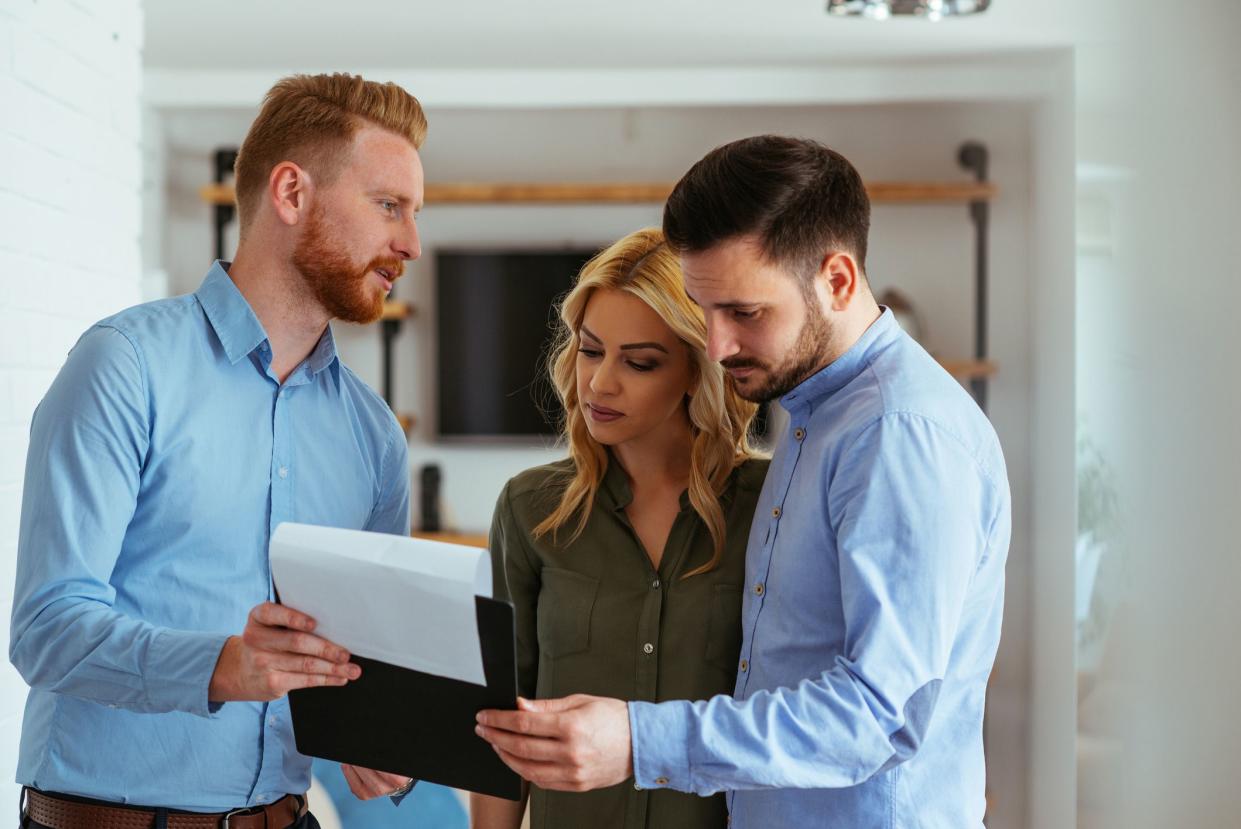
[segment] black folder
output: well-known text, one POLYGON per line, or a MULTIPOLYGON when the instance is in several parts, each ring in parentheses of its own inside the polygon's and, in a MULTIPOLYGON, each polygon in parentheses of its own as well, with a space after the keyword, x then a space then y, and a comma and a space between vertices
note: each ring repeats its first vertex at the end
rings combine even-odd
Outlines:
POLYGON ((361 677, 343 686, 301 689, 289 694, 297 750, 303 754, 392 773, 512 800, 520 799, 521 779, 500 760, 489 744, 474 733, 477 712, 484 709, 515 710, 517 698, 513 604, 503 601, 475 596, 477 618, 486 687, 429 674, 354 655, 351 660, 361 667, 361 677))

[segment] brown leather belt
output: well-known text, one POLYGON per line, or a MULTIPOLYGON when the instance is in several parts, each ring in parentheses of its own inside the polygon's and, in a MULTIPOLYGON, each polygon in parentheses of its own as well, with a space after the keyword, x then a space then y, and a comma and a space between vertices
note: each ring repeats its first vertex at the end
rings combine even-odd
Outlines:
MULTIPOLYGON (((26 788, 27 814, 30 819, 51 829, 152 829, 156 818, 155 809, 105 805, 101 803, 71 800, 26 788)), ((166 826, 170 829, 286 829, 296 823, 307 811, 304 797, 288 795, 266 806, 235 810, 231 812, 205 813, 168 812, 166 826)))

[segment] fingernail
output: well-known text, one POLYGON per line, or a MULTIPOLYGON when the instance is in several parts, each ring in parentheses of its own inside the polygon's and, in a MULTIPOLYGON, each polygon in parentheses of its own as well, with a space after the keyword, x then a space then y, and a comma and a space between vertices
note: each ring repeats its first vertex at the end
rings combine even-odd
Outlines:
POLYGON ((480 725, 476 725, 475 729, 474 729, 476 734, 481 737, 483 734, 483 727, 480 725))
POLYGON ((481 711, 476 714, 476 722, 480 723, 484 723, 484 716, 481 711))
POLYGON ((356 679, 360 677, 361 671, 359 666, 355 665, 350 665, 347 672, 351 679, 356 679))

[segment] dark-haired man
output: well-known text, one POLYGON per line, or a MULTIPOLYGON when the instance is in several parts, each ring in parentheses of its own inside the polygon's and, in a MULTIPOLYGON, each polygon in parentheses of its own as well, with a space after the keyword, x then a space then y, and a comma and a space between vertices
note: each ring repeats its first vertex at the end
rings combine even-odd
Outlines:
POLYGON ((971 399, 874 301, 864 273, 870 205, 860 175, 842 156, 812 141, 761 135, 715 149, 678 183, 665 208, 665 236, 681 254, 687 290, 706 314, 709 353, 727 368, 740 393, 752 400, 779 400, 791 423, 776 448, 750 536, 742 620, 743 641, 735 695, 696 702, 624 702, 585 696, 522 703, 522 712, 483 712, 481 732, 513 768, 539 786, 570 790, 589 789, 634 777, 636 789, 671 788, 705 794, 727 789, 733 827, 835 825, 852 827, 981 827, 985 807, 982 729, 985 688, 998 644, 1010 523, 1010 500, 1003 457, 994 430, 971 399))
MULTIPOLYGON (((20 527, 9 656, 29 685, 16 778, 27 794, 22 827, 41 829, 228 826, 232 829, 313 829, 318 825, 305 808, 311 760, 297 752, 286 694, 293 689, 346 683, 361 673, 344 649, 314 634, 314 620, 274 601, 267 550, 272 530, 284 520, 405 535, 409 529, 407 442, 390 409, 337 356, 329 320, 374 321, 405 263, 421 253, 415 217, 424 193, 419 149, 427 130, 420 102, 399 87, 340 74, 287 77, 272 87, 240 150, 236 175, 242 235, 234 262, 213 263, 197 292, 120 311, 84 332, 33 417, 20 527)), ((409 790, 402 776, 344 765, 352 792, 365 798, 409 790)))

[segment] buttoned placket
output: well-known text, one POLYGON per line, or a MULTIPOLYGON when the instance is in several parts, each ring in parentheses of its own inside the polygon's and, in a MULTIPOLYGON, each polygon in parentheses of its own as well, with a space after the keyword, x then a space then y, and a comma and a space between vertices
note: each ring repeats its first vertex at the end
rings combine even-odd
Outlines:
MULTIPOLYGON (((270 481, 269 538, 280 523, 295 520, 295 464, 293 434, 293 408, 301 387, 311 380, 306 364, 300 365, 281 384, 270 370, 271 351, 266 342, 259 347, 261 365, 274 384, 272 410, 272 453, 269 461, 270 481)), ((251 791, 249 805, 266 805, 284 795, 273 784, 282 767, 281 715, 287 711, 287 697, 262 705, 262 764, 251 791)), ((268 570, 269 600, 275 599, 275 589, 268 570)))
POLYGON ((780 523, 807 433, 806 422, 810 413, 805 407, 799 407, 790 413, 792 421, 786 439, 788 443, 786 456, 779 470, 773 470, 781 476, 778 485, 772 487, 773 503, 766 518, 768 529, 758 557, 759 567, 754 568, 759 575, 749 589, 753 597, 749 618, 745 620, 747 628, 744 632, 742 653, 737 668, 737 681, 738 693, 744 696, 747 689, 753 666, 754 637, 767 595, 767 582, 780 523))
MULTIPOLYGON (((658 686, 660 649, 659 634, 665 594, 672 586, 692 538, 692 534, 685 531, 687 512, 684 503, 671 528, 660 561, 659 572, 653 565, 622 507, 618 507, 617 515, 633 538, 635 551, 640 555, 643 567, 645 592, 638 628, 635 679, 635 699, 655 702, 658 686)), ((626 811, 626 829, 642 829, 646 826, 649 803, 649 792, 635 782, 629 794, 630 804, 626 811)))

